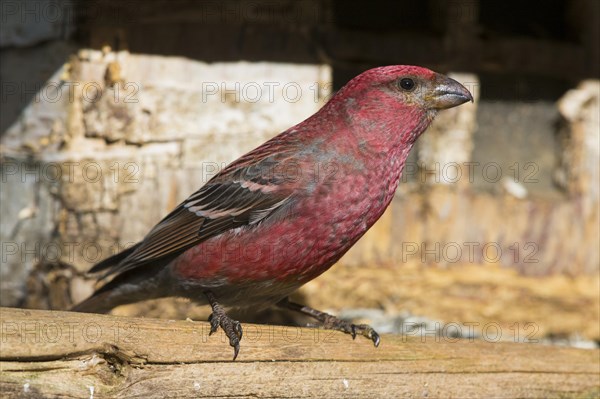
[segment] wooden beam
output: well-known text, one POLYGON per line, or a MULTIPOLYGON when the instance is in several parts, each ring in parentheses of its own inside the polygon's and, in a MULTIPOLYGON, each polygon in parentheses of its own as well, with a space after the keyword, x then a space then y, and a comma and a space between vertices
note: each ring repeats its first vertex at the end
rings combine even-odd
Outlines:
POLYGON ((447 397, 592 397, 600 393, 599 372, 599 351, 552 347, 536 344, 516 344, 447 339, 431 336, 425 338, 384 336, 378 349, 367 340, 358 338, 354 341, 345 334, 315 329, 245 324, 240 355, 236 362, 231 362, 232 351, 223 332, 208 337, 209 323, 121 317, 65 312, 0 308, 1 339, 0 362, 0 392, 3 397, 158 397, 175 396, 198 397, 397 397, 410 396, 447 397))
POLYGON ((574 81, 586 76, 586 52, 582 45, 546 40, 519 38, 474 39, 465 44, 456 43, 438 36, 412 33, 381 33, 346 31, 338 29, 332 29, 322 33, 323 45, 328 58, 332 60, 334 65, 348 63, 362 63, 366 65, 391 64, 412 64, 425 65, 441 71, 464 71, 480 73, 506 73, 527 74, 566 79, 574 81))
MULTIPOLYGON (((538 75, 576 82, 583 78, 593 77, 598 64, 597 17, 598 7, 595 0, 578 0, 572 8, 578 21, 584 14, 585 20, 581 22, 581 39, 576 42, 533 38, 524 36, 482 35, 479 19, 479 0, 431 1, 431 29, 417 31, 403 30, 401 24, 391 31, 365 27, 361 29, 343 27, 344 21, 336 21, 331 2, 314 0, 273 2, 264 0, 249 2, 227 1, 201 3, 185 0, 174 3, 162 0, 153 1, 141 10, 137 2, 117 2, 102 0, 88 5, 82 5, 78 11, 81 16, 78 28, 83 44, 96 49, 108 44, 117 50, 127 49, 134 53, 146 53, 170 56, 183 56, 208 62, 245 60, 308 63, 328 63, 341 68, 352 66, 362 68, 388 64, 411 64, 424 65, 444 72, 505 73, 538 75)), ((375 12, 372 8, 364 12, 375 12)))

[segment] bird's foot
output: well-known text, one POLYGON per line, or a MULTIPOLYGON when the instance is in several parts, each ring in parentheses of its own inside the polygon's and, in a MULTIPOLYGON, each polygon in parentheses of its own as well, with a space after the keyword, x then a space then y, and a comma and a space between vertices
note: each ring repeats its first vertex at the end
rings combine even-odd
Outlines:
POLYGON ((380 342, 380 336, 373 328, 366 324, 359 324, 357 325, 341 319, 327 313, 314 309, 310 307, 291 302, 287 298, 278 303, 278 306, 299 312, 310 316, 321 322, 323 324, 323 328, 340 331, 351 335, 354 340, 358 334, 370 339, 374 344, 376 348, 380 342))
POLYGON ((220 326, 222 328, 229 340, 230 346, 234 347, 234 352, 233 361, 237 358, 240 348, 240 341, 242 338, 243 332, 242 327, 240 322, 232 319, 228 316, 222 306, 216 302, 216 300, 213 294, 207 291, 206 294, 212 309, 212 314, 210 315, 208 320, 212 326, 208 335, 211 335, 217 331, 220 326))
POLYGON ((375 347, 378 347, 380 340, 380 336, 373 328, 366 324, 354 324, 326 313, 323 313, 324 317, 323 328, 328 329, 341 331, 351 335, 354 340, 358 334, 370 339, 373 342, 375 347))

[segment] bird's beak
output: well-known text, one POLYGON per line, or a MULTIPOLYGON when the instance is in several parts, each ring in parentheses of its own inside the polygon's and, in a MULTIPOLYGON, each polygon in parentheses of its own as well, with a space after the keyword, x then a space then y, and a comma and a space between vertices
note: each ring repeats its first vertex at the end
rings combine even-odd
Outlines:
POLYGON ((469 101, 473 102, 473 95, 463 85, 455 80, 443 75, 438 74, 435 79, 435 86, 431 97, 431 103, 435 109, 441 110, 455 107, 469 101))

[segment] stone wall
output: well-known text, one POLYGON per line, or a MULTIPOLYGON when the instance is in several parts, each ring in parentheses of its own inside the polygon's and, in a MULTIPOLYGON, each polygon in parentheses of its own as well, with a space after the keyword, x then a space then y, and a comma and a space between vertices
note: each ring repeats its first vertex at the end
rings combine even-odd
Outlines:
POLYGON ((6 2, 0 33, 2 81, 0 231, 2 245, 0 304, 63 308, 89 294, 92 285, 81 276, 90 265, 144 236, 152 225, 231 160, 318 110, 332 90, 369 66, 394 63, 415 63, 449 73, 472 90, 479 101, 443 113, 419 142, 409 160, 398 195, 380 221, 339 263, 344 269, 378 265, 399 268, 408 263, 413 266, 496 265, 532 275, 564 274, 582 277, 598 273, 600 258, 598 246, 599 81, 592 78, 598 66, 598 2, 587 0, 557 2, 542 13, 546 16, 566 15, 562 25, 541 21, 540 35, 519 19, 513 23, 522 36, 509 35, 511 18, 489 18, 495 12, 508 13, 477 1, 411 3, 401 0, 393 6, 408 23, 399 27, 396 12, 382 16, 376 2, 357 8, 340 1, 264 2, 212 2, 198 8, 193 1, 171 2, 155 1, 141 10, 136 2, 101 1, 74 6, 70 1, 39 1, 28 3, 6 2), (60 13, 36 19, 53 10, 60 13))
POLYGON ((2 136, 2 304, 11 305, 22 295, 25 278, 38 264, 53 263, 71 265, 82 272, 96 262, 142 238, 148 230, 176 205, 201 186, 228 163, 290 126, 301 121, 319 109, 328 93, 331 71, 328 66, 267 63, 237 63, 209 64, 185 59, 87 50, 81 50, 70 58, 48 81, 19 119, 2 136))

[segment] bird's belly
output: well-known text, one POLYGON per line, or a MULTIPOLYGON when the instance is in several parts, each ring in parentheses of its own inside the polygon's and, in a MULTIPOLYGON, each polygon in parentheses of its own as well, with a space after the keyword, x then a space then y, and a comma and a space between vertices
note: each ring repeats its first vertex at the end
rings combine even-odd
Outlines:
POLYGON ((383 212, 390 199, 376 190, 374 195, 355 191, 352 187, 364 187, 363 182, 353 181, 354 185, 344 184, 342 188, 325 195, 312 195, 297 203, 290 211, 288 217, 268 220, 257 226, 245 227, 210 239, 188 250, 173 261, 170 266, 176 279, 187 286, 227 291, 226 297, 239 297, 236 292, 250 300, 265 296, 275 298, 286 296, 303 284, 318 276, 330 267, 358 240, 383 212))

